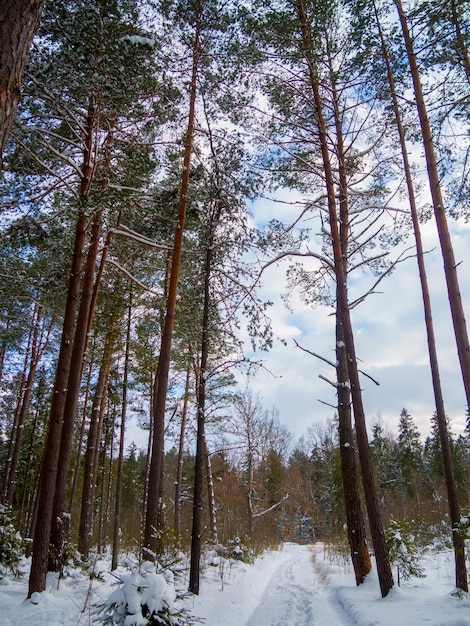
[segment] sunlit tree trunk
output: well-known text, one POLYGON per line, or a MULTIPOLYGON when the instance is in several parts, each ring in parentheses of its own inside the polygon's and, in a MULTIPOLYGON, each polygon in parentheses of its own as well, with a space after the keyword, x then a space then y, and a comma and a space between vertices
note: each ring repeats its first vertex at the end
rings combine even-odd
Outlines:
POLYGON ((453 529, 452 536, 454 548, 456 579, 456 586, 468 592, 464 537, 457 530, 460 519, 460 512, 447 423, 439 369, 429 289, 424 260, 424 252, 414 190, 413 181, 399 103, 390 59, 376 9, 374 3, 374 8, 384 61, 387 69, 387 74, 393 106, 396 126, 399 139, 415 240, 419 275, 422 294, 430 364, 441 448, 451 524, 453 529))
POLYGON ((153 438, 149 474, 145 524, 144 531, 144 550, 156 551, 157 545, 157 538, 154 533, 158 526, 160 493, 162 493, 164 454, 164 422, 171 354, 171 349, 182 248, 189 182, 190 165, 193 143, 197 86, 197 76, 200 54, 201 3, 197 1, 196 6, 196 18, 194 40, 192 55, 192 69, 187 130, 178 208, 177 225, 174 238, 165 321, 162 334, 160 352, 156 377, 152 411, 153 429, 153 438))
POLYGON ((416 56, 401 0, 394 0, 398 12, 407 54, 412 79, 416 105, 420 123, 430 189, 435 217, 444 264, 444 269, 454 330, 467 403, 467 407, 470 407, 470 348, 464 311, 461 296, 453 247, 447 221, 436 157, 433 138, 426 108, 416 56))

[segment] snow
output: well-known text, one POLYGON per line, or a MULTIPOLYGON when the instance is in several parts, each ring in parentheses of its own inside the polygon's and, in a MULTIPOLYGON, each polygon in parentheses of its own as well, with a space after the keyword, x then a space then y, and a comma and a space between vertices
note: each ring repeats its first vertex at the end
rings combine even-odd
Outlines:
MULTIPOLYGON (((450 551, 426 555, 421 562, 427 577, 403 582, 400 588, 394 587, 386 598, 381 598, 376 573, 372 571, 363 585, 356 587, 349 559, 318 543, 309 547, 286 543, 277 551, 267 551, 251 565, 221 557, 214 559, 208 554, 203 561, 200 595, 186 597, 185 606, 207 626, 465 626, 470 626, 470 599, 467 594, 454 596, 454 570, 453 557, 450 551)), ((117 577, 123 578, 125 569, 121 567, 111 575, 106 569, 108 563, 104 560, 95 567, 98 577, 91 580, 87 573, 73 568, 58 587, 55 575, 48 574, 46 591, 36 596, 37 606, 26 600, 27 576, 22 580, 4 580, 0 588, 0 626, 81 626, 93 624, 93 609, 100 601, 108 600, 116 585, 117 577)), ((159 574, 149 565, 154 587, 144 592, 158 596, 160 590, 168 594, 168 588, 159 574)), ((26 575, 28 562, 23 562, 22 566, 26 575)), ((171 596, 166 599, 170 604, 175 597, 171 596)), ((157 603, 162 600, 157 597, 152 600, 157 603)))

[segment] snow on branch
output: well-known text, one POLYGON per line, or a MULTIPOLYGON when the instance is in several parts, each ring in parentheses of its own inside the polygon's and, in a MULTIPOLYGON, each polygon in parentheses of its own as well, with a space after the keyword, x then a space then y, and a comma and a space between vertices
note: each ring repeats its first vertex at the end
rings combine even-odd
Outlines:
POLYGON ((158 249, 165 250, 171 249, 167 245, 158 244, 152 240, 136 232, 121 224, 119 228, 115 228, 110 230, 111 233, 115 235, 121 235, 145 245, 158 249))
POLYGON ((150 293, 155 296, 160 297, 161 295, 145 285, 135 277, 132 274, 116 261, 110 259, 106 259, 106 263, 113 265, 133 282, 145 291, 150 293))
POLYGON ((269 508, 263 511, 253 514, 253 518, 257 518, 262 516, 268 513, 273 510, 279 506, 286 500, 289 498, 289 494, 286 494, 281 500, 273 505, 269 508))

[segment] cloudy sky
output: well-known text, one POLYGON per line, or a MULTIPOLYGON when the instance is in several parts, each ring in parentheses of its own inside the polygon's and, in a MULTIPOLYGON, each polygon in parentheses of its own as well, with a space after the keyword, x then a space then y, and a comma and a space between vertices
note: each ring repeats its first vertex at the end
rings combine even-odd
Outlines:
MULTIPOLYGON (((422 304, 416 259, 412 257, 399 266, 378 288, 383 293, 372 295, 352 312, 357 354, 361 361, 361 369, 379 382, 380 387, 366 377, 362 377, 364 402, 369 426, 379 419, 391 430, 396 432, 401 409, 405 407, 413 417, 423 437, 429 432, 431 416, 435 409, 432 390, 422 304)), ((334 361, 334 319, 326 307, 310 308, 297 301, 294 313, 287 310, 280 296, 285 290, 284 275, 288 262, 268 269, 263 278, 262 296, 274 303, 270 310, 275 335, 287 342, 286 346, 277 340, 271 352, 255 355, 263 359, 266 370, 261 370, 250 381, 250 389, 259 394, 265 409, 277 408, 281 422, 297 437, 307 434, 308 427, 331 418, 335 410, 321 402, 335 404, 335 389, 318 376, 322 375, 334 380, 334 373, 331 367, 296 347, 294 340, 306 349, 334 361)), ((453 334, 440 250, 434 220, 423 225, 423 238, 426 251, 426 270, 430 286, 437 344, 446 412, 450 416, 453 432, 461 433, 465 425, 465 400, 453 334)), ((452 220, 449 224, 452 232, 456 260, 459 265, 460 287, 466 310, 470 308, 470 274, 467 257, 470 240, 470 225, 452 220)), ((260 200, 253 206, 256 223, 262 223, 273 217, 279 218, 294 209, 260 200)), ((370 277, 364 280, 364 290, 371 282, 370 277)), ((470 324, 470 310, 466 319, 470 324)))

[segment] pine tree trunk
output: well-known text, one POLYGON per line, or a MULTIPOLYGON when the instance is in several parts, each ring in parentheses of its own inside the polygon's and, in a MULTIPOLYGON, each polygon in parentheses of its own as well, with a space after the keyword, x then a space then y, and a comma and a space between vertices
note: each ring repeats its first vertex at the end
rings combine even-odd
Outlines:
POLYGON ((33 554, 29 582, 28 598, 34 592, 41 592, 45 590, 52 513, 60 445, 62 423, 71 358, 78 298, 80 287, 80 275, 82 267, 83 250, 85 239, 86 219, 83 213, 80 213, 76 226, 73 258, 71 267, 61 343, 56 372, 46 441, 44 449, 40 475, 40 484, 38 496, 38 514, 33 541, 33 554))
POLYGON ((214 545, 218 545, 218 535, 217 520, 215 500, 215 495, 213 478, 210 455, 207 445, 207 439, 204 435, 204 459, 206 480, 208 508, 211 539, 211 540, 214 545))
POLYGON ((44 0, 2 0, 0 7, 0 40, 2 44, 0 48, 0 169, 2 169, 2 158, 4 147, 10 131, 19 101, 25 63, 33 36, 39 24, 42 11, 44 4, 44 0))
POLYGON ((198 381, 197 404, 197 430, 194 488, 193 505, 193 519, 191 545, 189 592, 199 594, 200 576, 200 558, 202 546, 203 487, 204 471, 204 459, 206 450, 205 441, 205 412, 207 371, 209 351, 209 315, 211 302, 210 293, 210 281, 212 265, 212 237, 210 236, 207 247, 204 271, 204 295, 201 340, 201 360, 198 381))
POLYGON ((56 483, 51 532, 49 566, 52 571, 61 571, 63 564, 64 543, 67 539, 64 524, 68 518, 63 516, 66 512, 67 482, 73 438, 76 422, 76 418, 87 336, 88 321, 90 316, 90 308, 93 291, 95 269, 99 249, 100 235, 100 223, 97 215, 92 226, 90 246, 88 252, 84 275, 80 304, 75 332, 70 370, 67 387, 67 395, 64 408, 64 415, 61 436, 61 441, 56 483))
MULTIPOLYGON (((362 584, 371 569, 371 564, 360 495, 356 459, 356 447, 353 434, 351 410, 351 399, 348 368, 348 359, 338 314, 336 324, 336 338, 337 384, 340 456, 349 547, 357 585, 362 584)), ((336 150, 338 163, 339 185, 338 199, 340 211, 340 226, 339 231, 342 253, 342 263, 345 277, 348 270, 347 266, 349 239, 349 206, 343 131, 342 126, 334 70, 329 47, 328 33, 325 33, 328 49, 328 60, 330 68, 330 77, 336 133, 336 150)))
POLYGON ((337 321, 340 327, 339 333, 344 339, 348 362, 348 370, 356 429, 358 449, 365 497, 381 593, 384 598, 393 586, 393 580, 378 503, 372 464, 368 441, 365 414, 363 406, 357 361, 347 293, 347 278, 344 268, 342 244, 339 231, 334 179, 330 160, 328 143, 320 93, 315 71, 315 63, 311 50, 311 38, 302 0, 297 0, 297 7, 305 58, 308 64, 309 76, 317 125, 325 179, 331 241, 332 241, 337 301, 337 321))
POLYGON ((184 445, 186 429, 187 418, 189 399, 189 388, 190 382, 191 364, 188 362, 186 373, 185 388, 181 420, 179 440, 177 464, 177 472, 175 482, 175 493, 174 516, 174 529, 178 544, 180 544, 181 527, 181 492, 183 472, 184 452, 184 445))
POLYGON ((441 383, 433 322, 429 289, 424 260, 424 252, 416 203, 412 175, 408 155, 405 136, 392 68, 376 8, 374 3, 374 8, 381 44, 383 56, 386 65, 395 118, 400 145, 409 201, 416 247, 418 268, 422 294, 429 355, 436 409, 447 494, 451 524, 453 529, 452 536, 454 548, 456 579, 456 586, 468 592, 464 539, 456 530, 460 521, 460 508, 458 500, 457 489, 450 446, 448 429, 441 383))
POLYGON ((340 324, 336 324, 336 348, 338 396, 339 442, 347 528, 349 547, 357 585, 362 584, 371 569, 371 564, 361 503, 356 463, 356 446, 353 433, 351 414, 351 402, 347 358, 344 339, 341 333, 340 324))
POLYGON ((435 217, 444 264, 444 269, 454 330, 467 403, 467 407, 470 407, 470 348, 464 312, 462 303, 454 253, 446 216, 432 134, 425 103, 416 57, 401 0, 394 0, 398 12, 407 54, 412 79, 416 105, 420 122, 422 138, 426 161, 429 182, 435 217))
POLYGON ((41 318, 42 308, 42 304, 38 304, 35 309, 34 326, 30 358, 30 366, 24 389, 24 392, 21 404, 21 408, 18 416, 16 434, 12 456, 8 476, 8 487, 7 491, 6 502, 11 505, 13 502, 13 497, 16 484, 16 475, 21 451, 24 428, 32 394, 35 375, 38 363, 42 352, 38 344, 39 326, 41 318))
POLYGON ((122 382, 123 388, 122 392, 120 433, 116 480, 116 491, 114 515, 112 558, 111 570, 116 569, 118 562, 120 527, 121 506, 122 492, 122 483, 124 452, 127 405, 127 393, 129 365, 130 339, 132 315, 132 284, 129 285, 129 299, 125 349, 123 379, 122 382))
POLYGON ((159 502, 163 487, 164 445, 164 422, 170 363, 171 357, 171 349, 182 248, 189 182, 189 175, 194 131, 197 84, 197 76, 200 53, 201 4, 198 0, 196 6, 196 21, 193 51, 188 120, 183 168, 178 208, 177 226, 174 239, 165 321, 162 334, 160 352, 155 385, 152 412, 153 429, 152 454, 150 463, 144 534, 144 549, 154 553, 158 544, 154 531, 158 526, 159 510, 161 503, 159 502))
POLYGON ((84 472, 78 540, 78 549, 85 561, 89 555, 92 528, 94 504, 94 497, 96 486, 99 449, 104 415, 106 390, 111 366, 114 338, 114 330, 115 322, 111 322, 106 338, 101 365, 92 405, 84 466, 84 472))
POLYGON ((93 370, 94 361, 92 357, 89 364, 82 410, 81 421, 81 426, 78 441, 74 471, 73 472, 73 477, 68 506, 68 511, 72 512, 76 493, 80 471, 80 467, 82 456, 82 451, 85 433, 87 418, 87 414, 90 391, 91 378, 93 370))

